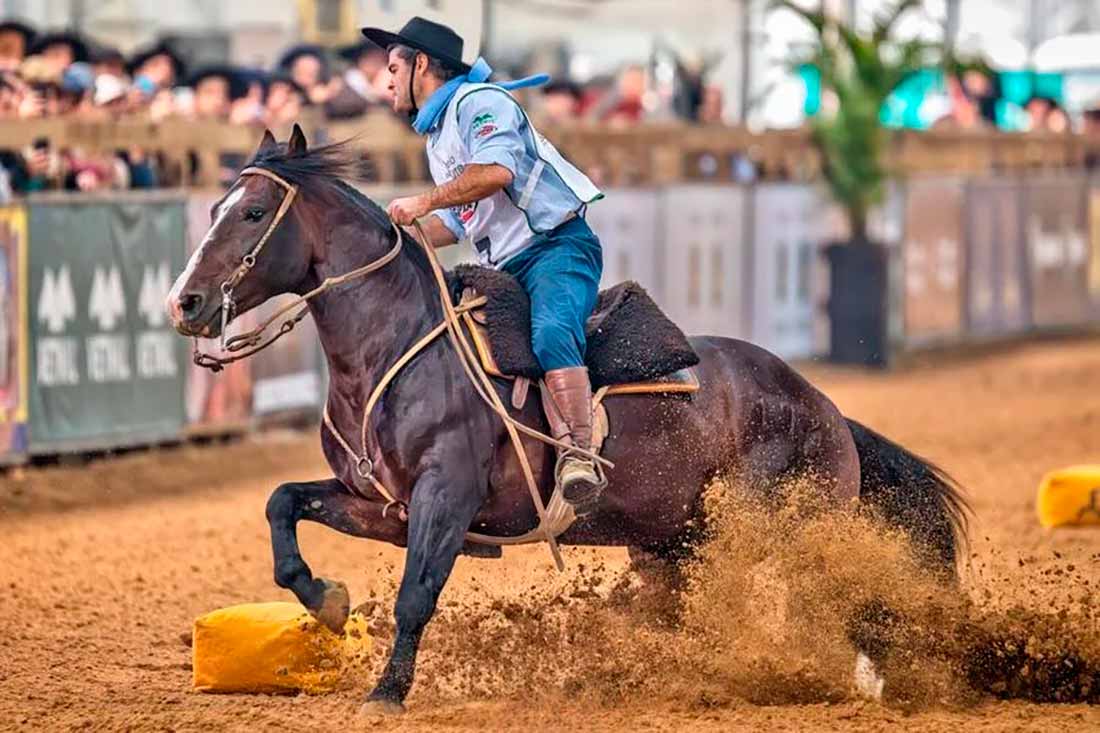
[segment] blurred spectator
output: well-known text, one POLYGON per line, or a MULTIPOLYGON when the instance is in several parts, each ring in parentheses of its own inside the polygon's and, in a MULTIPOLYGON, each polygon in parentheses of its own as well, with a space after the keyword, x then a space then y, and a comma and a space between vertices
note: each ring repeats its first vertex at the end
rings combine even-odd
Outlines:
POLYGON ((158 90, 171 88, 181 82, 185 76, 185 65, 182 59, 164 39, 155 44, 138 52, 130 59, 126 70, 133 79, 135 87, 139 88, 147 98, 153 97, 158 90))
POLYGON ((28 56, 40 56, 58 75, 68 66, 75 62, 86 62, 89 58, 88 46, 85 41, 75 34, 70 32, 54 32, 38 37, 30 49, 28 56))
POLYGON ((342 86, 339 78, 330 78, 330 69, 327 54, 324 48, 310 44, 301 44, 290 48, 278 62, 277 69, 288 74, 307 94, 312 104, 323 104, 336 94, 342 86))
POLYGON ((124 77, 102 74, 95 78, 93 102, 94 106, 118 114, 126 110, 128 85, 124 77))
MULTIPOLYGON (((177 102, 177 92, 169 89, 163 89, 156 92, 150 101, 148 107, 149 116, 152 121, 157 122, 170 118, 181 112, 180 106, 177 102)), ((185 91, 190 91, 181 88, 181 94, 185 91)))
POLYGON ((232 124, 241 125, 253 125, 261 122, 264 115, 264 104, 267 76, 262 70, 254 69, 238 69, 238 73, 243 79, 247 87, 247 92, 241 97, 232 101, 229 120, 232 124))
POLYGON ((210 120, 227 120, 230 114, 232 102, 246 96, 249 90, 247 81, 235 68, 223 65, 202 68, 192 76, 187 85, 193 89, 192 115, 197 119, 210 120))
POLYGON ((29 26, 16 20, 6 20, 0 23, 0 71, 12 71, 16 70, 26 55, 35 38, 35 31, 29 26))
POLYGON ((337 55, 349 63, 350 67, 343 73, 343 85, 325 104, 326 117, 344 119, 362 115, 373 105, 390 105, 387 79, 388 75, 386 51, 372 42, 364 41, 359 43, 337 49, 337 55))
POLYGON ((968 103, 974 105, 979 119, 974 120, 970 126, 988 125, 994 127, 997 123, 997 103, 1001 95, 999 85, 996 78, 979 69, 968 69, 963 72, 961 80, 961 89, 968 103))
POLYGON ((1061 134, 1070 131, 1070 121, 1065 111, 1055 100, 1048 97, 1037 96, 1030 99, 1025 106, 1025 110, 1028 116, 1030 131, 1042 131, 1061 134))
POLYGON ((986 121, 982 111, 981 104, 973 95, 981 95, 981 83, 972 80, 972 89, 978 90, 969 94, 964 79, 952 74, 947 74, 945 80, 947 91, 947 100, 946 109, 937 109, 936 113, 943 112, 940 116, 931 123, 930 128, 938 130, 955 130, 972 129, 984 126, 986 121))
MULTIPOLYGON (((1094 144, 1100 143, 1100 97, 1096 97, 1091 103, 1086 105, 1083 114, 1083 121, 1082 134, 1092 140, 1094 144)), ((1086 167, 1091 170, 1100 169, 1100 152, 1095 152, 1095 149, 1089 149, 1086 155, 1086 167)))
POLYGON ((549 125, 569 123, 579 119, 581 111, 582 93, 581 87, 576 83, 566 80, 559 81, 555 80, 542 88, 542 103, 539 109, 539 115, 544 125, 549 125))
POLYGON ((61 108, 63 114, 82 111, 89 95, 95 87, 97 77, 95 71, 89 64, 77 62, 71 65, 65 69, 61 76, 60 84, 61 108))
POLYGON ((628 65, 621 71, 613 92, 600 101, 596 110, 597 119, 615 126, 626 126, 638 123, 643 119, 645 113, 644 98, 647 86, 647 76, 644 67, 639 65, 628 65))
POLYGON ((711 84, 703 87, 701 101, 697 110, 697 120, 702 124, 715 125, 723 123, 723 95, 721 87, 711 84))
POLYGON ((54 65, 39 56, 31 56, 26 58, 20 66, 18 76, 21 82, 21 98, 17 114, 22 119, 32 119, 47 116, 54 116, 59 113, 58 96, 61 74, 61 70, 55 70, 54 65))
POLYGON ((287 74, 273 76, 268 82, 262 120, 265 126, 272 128, 282 128, 290 125, 299 119, 303 108, 310 104, 307 92, 292 78, 287 74))
POLYGON ((97 44, 90 50, 89 60, 96 75, 103 74, 108 74, 116 76, 125 76, 129 74, 128 67, 125 56, 117 48, 97 44))

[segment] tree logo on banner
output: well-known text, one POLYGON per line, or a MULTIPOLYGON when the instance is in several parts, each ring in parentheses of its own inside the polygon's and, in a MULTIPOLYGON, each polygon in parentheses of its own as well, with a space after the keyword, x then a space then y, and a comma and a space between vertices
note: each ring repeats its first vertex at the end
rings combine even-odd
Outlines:
POLYGON ((109 271, 105 273, 100 267, 96 267, 88 306, 90 315, 95 319, 102 331, 109 331, 114 329, 126 311, 125 297, 122 285, 120 270, 113 264, 109 271))
POLYGON ((143 272, 142 281, 139 294, 139 310, 151 328, 159 328, 165 325, 166 321, 164 302, 171 287, 170 267, 169 263, 165 261, 156 266, 146 265, 143 272))
POLYGON ((50 267, 44 268, 42 287, 39 294, 38 305, 38 319, 45 324, 49 332, 55 334, 64 332, 67 321, 74 318, 76 314, 76 303, 68 265, 62 265, 55 273, 50 267))

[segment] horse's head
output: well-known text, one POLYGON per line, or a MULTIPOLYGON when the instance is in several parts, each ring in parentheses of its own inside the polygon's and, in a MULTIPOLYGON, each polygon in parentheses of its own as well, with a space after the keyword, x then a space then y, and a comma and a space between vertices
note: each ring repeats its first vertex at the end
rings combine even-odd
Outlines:
POLYGON ((294 215, 292 205, 297 196, 297 186, 262 165, 265 158, 276 155, 287 159, 307 155, 307 142, 301 129, 296 125, 285 147, 277 144, 270 131, 266 131, 251 167, 246 168, 230 189, 211 209, 211 228, 168 294, 166 308, 174 327, 183 335, 213 337, 220 335, 224 323, 276 295, 296 290, 306 278, 312 258, 309 241, 300 230, 302 218, 294 215))

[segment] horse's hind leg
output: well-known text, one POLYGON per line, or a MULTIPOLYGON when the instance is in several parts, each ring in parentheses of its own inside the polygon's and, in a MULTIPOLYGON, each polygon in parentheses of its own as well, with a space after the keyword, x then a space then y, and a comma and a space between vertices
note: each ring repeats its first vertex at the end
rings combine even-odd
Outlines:
POLYGON ((330 479, 322 481, 282 484, 274 491, 267 504, 266 515, 270 526, 274 563, 275 582, 281 587, 291 590, 302 604, 324 624, 338 633, 342 630, 349 612, 350 601, 345 585, 315 577, 301 555, 297 540, 297 523, 302 520, 314 521, 350 535, 387 541, 399 545, 404 545, 405 527, 390 511, 390 517, 383 517, 383 506, 352 496, 339 480, 330 479))

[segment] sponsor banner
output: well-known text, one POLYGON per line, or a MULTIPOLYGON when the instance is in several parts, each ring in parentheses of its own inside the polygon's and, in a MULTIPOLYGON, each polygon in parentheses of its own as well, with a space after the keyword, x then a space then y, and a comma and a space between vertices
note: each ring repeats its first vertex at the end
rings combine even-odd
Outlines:
MULTIPOLYGON (((793 184, 760 184, 753 189, 752 309, 751 341, 784 358, 805 358, 815 354, 815 306, 820 298, 818 287, 821 277, 819 272, 824 266, 818 253, 824 207, 818 192, 812 186, 793 184)), ((740 239, 739 232, 729 231, 727 237, 740 239)))
POLYGON ((1046 180, 1028 180, 1025 191, 1024 231, 1028 250, 1032 319, 1035 326, 1079 325, 1089 320, 1090 308, 1088 285, 1089 261, 1087 190, 1082 179, 1066 178, 1046 180))
POLYGON ((748 239, 745 235, 746 188, 730 185, 685 184, 665 187, 659 209, 666 227, 660 236, 666 239, 657 262, 664 281, 659 302, 668 315, 689 335, 708 335, 747 338, 752 326, 745 292, 748 239))
POLYGON ((1022 187, 1018 182, 974 181, 967 186, 965 210, 968 236, 965 267, 967 331, 971 334, 981 336, 998 336, 1024 332, 1030 327, 1030 310, 1025 245, 1022 229, 1022 187))
POLYGON ((27 332, 27 216, 24 208, 16 206, 0 207, 0 463, 18 462, 26 455, 28 448, 27 403, 28 399, 27 350, 28 337, 27 332))
POLYGON ((29 206, 30 405, 31 451, 42 452, 146 443, 179 436, 183 426, 183 387, 187 344, 172 331, 163 306, 174 272, 182 270, 185 247, 185 216, 183 200, 159 196, 34 202, 29 206))
POLYGON ((902 306, 905 344, 909 346, 956 340, 962 335, 964 319, 963 284, 964 244, 963 216, 964 190, 961 181, 949 179, 914 179, 907 184, 905 233, 902 250, 902 306))
MULTIPOLYGON (((186 413, 188 428, 196 432, 215 432, 246 427, 252 415, 252 367, 247 359, 226 366, 221 372, 215 373, 191 363, 187 370, 185 397, 186 413)), ((189 196, 187 204, 188 256, 199 246, 211 225, 210 212, 213 205, 222 195, 197 193, 189 196)), ((206 353, 220 353, 220 339, 198 339, 198 346, 206 353)), ((231 330, 235 333, 252 328, 254 320, 252 314, 245 314, 235 322, 231 330)))

